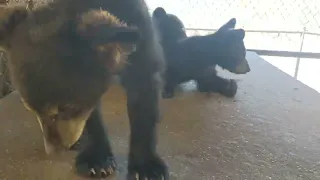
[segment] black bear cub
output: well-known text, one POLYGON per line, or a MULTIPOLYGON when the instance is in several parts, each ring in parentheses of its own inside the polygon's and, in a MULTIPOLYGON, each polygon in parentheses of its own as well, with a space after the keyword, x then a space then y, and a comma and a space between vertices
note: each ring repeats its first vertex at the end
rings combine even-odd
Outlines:
POLYGON ((80 174, 98 178, 104 178, 114 173, 116 169, 116 164, 107 133, 102 121, 100 99, 111 83, 112 74, 119 70, 119 66, 123 67, 124 71, 122 76, 127 96, 127 109, 130 122, 130 148, 128 158, 128 174, 127 179, 151 179, 169 179, 166 165, 156 151, 157 139, 156 127, 159 120, 159 102, 161 90, 161 80, 160 76, 164 70, 162 49, 156 38, 146 3, 142 0, 58 0, 28 12, 24 6, 6 8, 0 11, 0 46, 5 49, 9 57, 9 68, 14 86, 19 92, 25 107, 36 115, 43 133, 45 148, 47 152, 58 152, 70 148, 79 138, 85 128, 88 136, 88 144, 76 158, 76 168, 80 174), (127 10, 128 6, 134 10, 127 10))
POLYGON ((236 19, 232 18, 215 33, 204 36, 200 36, 184 37, 186 33, 185 32, 181 21, 176 16, 166 13, 164 9, 160 7, 157 7, 153 14, 153 19, 154 23, 157 28, 165 54, 167 64, 166 77, 166 83, 163 94, 164 98, 172 98, 174 95, 174 89, 179 84, 191 80, 196 80, 199 92, 217 92, 228 97, 234 97, 237 91, 237 84, 235 80, 224 79, 224 78, 218 76, 215 67, 217 65, 235 74, 245 74, 251 70, 245 57, 246 53, 246 49, 243 41, 245 36, 245 33, 243 29, 234 29, 236 23, 236 19), (171 39, 166 39, 169 35, 171 39))

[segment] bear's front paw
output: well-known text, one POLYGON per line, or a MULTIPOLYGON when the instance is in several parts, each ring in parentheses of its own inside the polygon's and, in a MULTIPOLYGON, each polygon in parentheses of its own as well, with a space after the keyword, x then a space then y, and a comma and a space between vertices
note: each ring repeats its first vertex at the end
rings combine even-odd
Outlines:
POLYGON ((230 79, 227 85, 224 89, 224 90, 221 91, 221 94, 227 97, 230 97, 231 98, 235 96, 237 92, 237 87, 238 89, 237 82, 235 80, 231 79, 231 81, 230 79))
POLYGON ((82 152, 76 157, 76 167, 78 174, 82 175, 83 176, 94 178, 105 178, 115 173, 116 171, 117 165, 114 156, 106 150, 105 151, 101 149, 91 147, 86 149, 82 152))
POLYGON ((139 179, 148 180, 169 180, 169 176, 168 169, 166 165, 162 159, 157 155, 150 157, 146 160, 141 160, 132 161, 134 160, 129 160, 128 171, 127 180, 141 180, 139 179))

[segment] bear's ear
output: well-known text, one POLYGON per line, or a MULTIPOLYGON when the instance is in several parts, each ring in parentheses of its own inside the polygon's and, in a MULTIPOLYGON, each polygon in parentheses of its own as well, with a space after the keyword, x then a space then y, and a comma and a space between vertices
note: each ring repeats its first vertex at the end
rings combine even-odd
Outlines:
POLYGON ((96 27, 95 28, 93 32, 92 30, 90 34, 86 33, 85 35, 88 40, 97 45, 101 45, 111 43, 123 43, 136 44, 139 42, 140 38, 140 32, 137 28, 131 27, 109 27, 106 25, 100 25, 96 27))
POLYGON ((237 39, 239 39, 243 40, 245 37, 245 30, 243 29, 236 29, 234 30, 230 30, 231 36, 237 39))
POLYGON ((158 7, 154 10, 153 15, 153 17, 159 18, 163 17, 167 14, 164 8, 160 7, 158 7))
POLYGON ((231 19, 226 23, 220 27, 218 31, 232 29, 234 29, 236 24, 236 18, 233 18, 231 19))

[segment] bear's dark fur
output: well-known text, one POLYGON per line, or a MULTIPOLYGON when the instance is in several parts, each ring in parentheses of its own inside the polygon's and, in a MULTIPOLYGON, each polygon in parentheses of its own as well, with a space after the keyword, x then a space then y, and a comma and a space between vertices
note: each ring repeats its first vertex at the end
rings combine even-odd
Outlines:
POLYGON ((214 66, 218 65, 234 73, 238 74, 247 73, 250 69, 245 58, 246 52, 243 40, 245 35, 244 29, 234 29, 236 22, 235 18, 231 19, 219 29, 216 33, 205 36, 196 36, 185 38, 186 34, 184 30, 182 22, 174 15, 166 13, 164 9, 159 6, 153 13, 153 21, 158 31, 165 54, 167 63, 166 79, 166 83, 163 95, 166 98, 172 98, 174 95, 174 88, 179 84, 191 80, 196 80, 198 85, 198 90, 201 92, 217 92, 229 97, 233 97, 237 91, 237 84, 235 80, 224 79, 224 78, 218 76, 214 66), (247 66, 247 70, 243 72, 236 71, 235 68, 241 64, 247 66), (170 36, 170 40, 166 38, 170 36))
POLYGON ((171 48, 171 47, 176 45, 177 41, 181 39, 187 38, 187 33, 186 35, 185 27, 183 23, 176 15, 167 13, 162 7, 158 7, 153 11, 152 18, 155 26, 162 46, 164 51, 171 48))
POLYGON ((127 105, 131 128, 130 143, 130 149, 128 159, 128 179, 135 179, 137 174, 141 179, 169 179, 167 167, 156 151, 157 138, 156 127, 159 117, 159 103, 161 84, 160 74, 164 71, 162 49, 155 36, 150 15, 144 0, 57 0, 52 3, 29 12, 18 8, 9 9, 4 13, 0 14, 0 45, 6 49, 10 57, 9 66, 12 79, 15 87, 20 93, 25 107, 36 114, 44 133, 46 150, 59 150, 69 148, 80 136, 85 126, 89 140, 89 145, 76 157, 76 166, 79 173, 99 178, 108 176, 116 170, 116 164, 107 133, 102 121, 100 103, 100 99, 107 90, 111 76, 120 64, 126 65, 122 76, 127 95, 127 105), (129 63, 120 63, 127 60, 129 63))

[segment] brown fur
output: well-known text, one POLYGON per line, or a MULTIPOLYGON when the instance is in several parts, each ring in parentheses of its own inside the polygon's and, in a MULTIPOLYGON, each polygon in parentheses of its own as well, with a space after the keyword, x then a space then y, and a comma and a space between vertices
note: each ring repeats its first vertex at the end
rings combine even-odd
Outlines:
MULTIPOLYGON (((81 22, 77 27, 79 32, 83 34, 88 33, 89 33, 89 36, 94 34, 95 33, 89 31, 92 30, 92 27, 98 28, 100 27, 98 26, 103 24, 107 26, 114 27, 125 27, 128 25, 123 21, 122 21, 107 11, 99 10, 92 10, 90 11, 85 13, 79 18, 81 18, 81 22)), ((96 47, 96 50, 102 57, 109 53, 115 58, 111 61, 107 61, 106 67, 112 72, 116 72, 122 69, 123 67, 127 62, 127 57, 121 57, 127 53, 125 52, 131 52, 130 48, 131 49, 134 49, 135 47, 129 45, 129 49, 125 49, 127 48, 122 44, 116 43, 110 43, 106 44, 100 45, 96 47)))
POLYGON ((156 124, 159 118, 160 75, 162 71, 163 54, 160 47, 156 40, 145 2, 141 0, 90 0, 58 0, 50 5, 38 8, 19 19, 17 13, 12 13, 5 18, 0 18, 0 42, 4 42, 10 59, 9 67, 14 86, 20 93, 25 106, 36 114, 44 133, 45 145, 48 149, 59 150, 70 147, 80 137, 85 125, 88 132, 90 142, 86 149, 77 156, 76 163, 79 173, 95 172, 92 176, 99 177, 108 175, 115 170, 114 159, 106 131, 102 124, 99 100, 106 91, 111 82, 111 76, 121 64, 126 64, 125 70, 122 75, 128 97, 128 111, 131 127, 130 149, 128 170, 130 179, 137 174, 146 178, 159 177, 168 177, 166 166, 156 152, 156 124), (137 27, 143 37, 139 38, 137 27), (125 10, 132 7, 132 11, 125 10), (83 166, 88 167, 83 170, 83 166))
MULTIPOLYGON (((53 38, 58 38, 59 28, 63 28, 61 23, 55 28, 56 32, 48 29, 48 34, 41 34, 41 41, 36 42, 32 41, 32 35, 27 34, 27 28, 28 22, 21 22, 21 27, 17 27, 17 31, 12 38, 8 38, 11 47, 8 52, 10 56, 10 68, 12 72, 13 82, 22 96, 25 106, 38 115, 39 121, 43 126, 45 135, 48 141, 56 146, 62 145, 68 147, 75 143, 81 134, 86 121, 99 97, 100 96, 92 96, 95 98, 88 99, 83 103, 83 97, 74 97, 72 101, 56 96, 52 98, 48 97, 39 104, 37 97, 30 96, 30 92, 34 91, 34 87, 30 87, 30 78, 42 81, 43 85, 48 87, 47 92, 41 91, 39 95, 46 96, 47 93, 61 93, 72 97, 73 92, 67 92, 66 89, 72 89, 76 91, 75 87, 84 89, 82 92, 84 97, 87 94, 96 94, 96 89, 85 89, 82 87, 89 84, 80 78, 75 82, 66 78, 72 76, 81 76, 78 72, 67 69, 62 69, 59 71, 56 67, 60 66, 63 60, 55 55, 56 51, 43 51, 42 55, 39 49, 52 47, 53 38), (34 65, 41 64, 43 60, 35 57, 41 55, 47 57, 49 53, 52 60, 48 59, 50 66, 44 66, 40 69, 34 65), (70 123, 69 134, 65 135, 66 130, 61 131, 57 128, 62 122, 66 122, 70 123), (64 81, 57 82, 55 78, 59 77, 67 79, 64 84, 59 84, 64 81), (83 128, 70 126, 77 126, 77 123, 70 124, 75 120, 84 122, 79 124, 83 128), (35 77, 38 73, 44 76, 43 80, 39 77, 35 77), (49 43, 43 37, 52 39, 49 43), (38 51, 37 55, 31 52, 38 51), (52 135, 48 136, 49 131, 52 135), (19 44, 15 43, 19 40, 19 44), (62 113, 59 109, 63 109, 62 113), (74 132, 70 132, 72 128, 74 132), (26 51, 28 46, 28 53, 26 51), (24 40, 25 44, 21 41, 24 40), (50 70, 51 68, 55 71, 50 70)), ((120 26, 127 26, 108 12, 100 10, 92 10, 82 14, 76 28, 84 36, 89 36, 91 32, 87 32, 92 25, 95 28, 102 24, 109 27, 120 26)), ((113 67, 120 62, 118 60, 124 52, 120 43, 107 43, 98 45, 93 44, 92 49, 97 52, 98 56, 96 66, 101 66, 106 68, 111 72, 113 67)), ((107 74, 99 74, 92 71, 92 78, 98 77, 102 80, 92 83, 101 83, 99 90, 101 93, 107 89, 106 83, 109 79, 107 74)), ((22 14, 14 8, 10 17, 20 18, 17 13, 22 14)), ((55 45, 62 45, 61 42, 56 42, 55 45)), ((10 28, 7 32, 13 32, 10 28)), ((15 21, 19 24, 21 21, 15 21)))

